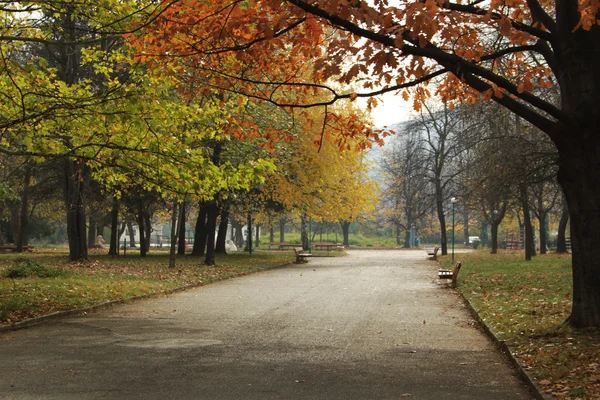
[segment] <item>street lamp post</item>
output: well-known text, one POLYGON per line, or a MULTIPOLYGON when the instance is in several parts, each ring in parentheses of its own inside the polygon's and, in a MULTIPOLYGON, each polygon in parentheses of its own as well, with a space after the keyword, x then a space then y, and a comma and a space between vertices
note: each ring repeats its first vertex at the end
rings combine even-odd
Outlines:
POLYGON ((459 201, 454 197, 453 196, 450 200, 452 205, 452 264, 454 264, 454 254, 455 234, 455 204, 459 201))

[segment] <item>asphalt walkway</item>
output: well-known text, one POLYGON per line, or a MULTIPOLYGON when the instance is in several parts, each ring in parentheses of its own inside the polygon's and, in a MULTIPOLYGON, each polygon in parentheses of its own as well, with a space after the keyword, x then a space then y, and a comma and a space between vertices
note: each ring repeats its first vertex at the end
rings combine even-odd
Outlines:
POLYGON ((532 398, 504 358, 475 326, 457 295, 437 282, 435 263, 427 260, 424 251, 354 251, 346 258, 312 258, 310 262, 226 281, 168 296, 139 301, 90 315, 59 320, 35 327, 0 335, 0 399, 6 399, 402 399, 464 399, 503 400, 532 398))

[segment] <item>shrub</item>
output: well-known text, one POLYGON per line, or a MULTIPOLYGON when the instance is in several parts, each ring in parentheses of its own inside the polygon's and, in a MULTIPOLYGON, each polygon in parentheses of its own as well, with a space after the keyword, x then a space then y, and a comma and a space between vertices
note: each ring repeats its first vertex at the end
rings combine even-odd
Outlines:
POLYGON ((1 272, 1 275, 6 278, 14 279, 31 277, 48 278, 66 276, 68 272, 57 268, 50 268, 43 264, 31 259, 20 258, 15 261, 14 265, 1 272))

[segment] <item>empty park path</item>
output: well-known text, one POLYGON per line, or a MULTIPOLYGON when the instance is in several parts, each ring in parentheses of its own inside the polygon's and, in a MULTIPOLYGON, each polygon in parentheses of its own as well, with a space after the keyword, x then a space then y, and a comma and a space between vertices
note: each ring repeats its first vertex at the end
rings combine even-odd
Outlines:
POLYGON ((282 268, 226 281, 176 294, 139 301, 86 316, 58 320, 35 327, 0 335, 0 399, 284 399, 462 399, 503 400, 532 398, 504 358, 474 325, 457 295, 437 282, 435 262, 426 260, 424 251, 351 251, 347 257, 311 259, 309 263, 282 268))

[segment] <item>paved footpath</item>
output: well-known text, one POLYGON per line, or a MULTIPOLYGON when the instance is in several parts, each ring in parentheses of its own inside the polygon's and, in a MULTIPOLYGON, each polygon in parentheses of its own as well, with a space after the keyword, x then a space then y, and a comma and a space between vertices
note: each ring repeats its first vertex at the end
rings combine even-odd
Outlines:
POLYGON ((503 400, 532 398, 504 358, 474 325, 457 295, 437 282, 435 264, 421 251, 352 251, 348 257, 311 259, 308 264, 297 265, 231 280, 168 296, 139 301, 87 316, 64 319, 31 328, 0 335, 0 399, 368 399, 462 399, 503 400))

